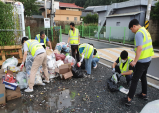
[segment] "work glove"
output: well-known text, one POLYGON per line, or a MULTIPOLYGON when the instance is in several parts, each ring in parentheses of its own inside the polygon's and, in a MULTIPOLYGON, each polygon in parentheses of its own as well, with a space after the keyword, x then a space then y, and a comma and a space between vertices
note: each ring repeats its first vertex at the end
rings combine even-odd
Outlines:
POLYGON ((113 68, 112 73, 115 73, 115 68, 113 68))
POLYGON ((22 62, 20 66, 21 71, 24 66, 24 62, 22 62))
POLYGON ((77 65, 79 68, 81 66, 81 62, 78 62, 77 65))
POLYGON ((53 51, 53 49, 50 50, 53 51))

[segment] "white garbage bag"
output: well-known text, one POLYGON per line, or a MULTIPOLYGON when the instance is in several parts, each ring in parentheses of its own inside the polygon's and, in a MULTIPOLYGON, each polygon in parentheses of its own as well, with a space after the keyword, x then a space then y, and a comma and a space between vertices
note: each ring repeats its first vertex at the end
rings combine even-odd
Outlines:
POLYGON ((17 68, 18 63, 18 59, 13 56, 12 58, 8 58, 7 60, 3 62, 2 67, 2 69, 4 69, 8 67, 9 66, 16 66, 17 68))
POLYGON ((55 62, 55 66, 59 68, 60 66, 64 64, 65 63, 61 60, 59 60, 55 62))
POLYGON ((70 63, 71 63, 71 66, 74 66, 76 64, 76 60, 71 56, 68 55, 68 57, 67 55, 64 61, 65 64, 70 63))
POLYGON ((18 86, 20 89, 23 89, 28 87, 27 78, 26 72, 18 72, 20 73, 16 74, 16 78, 18 86))
MULTIPOLYGON (((34 84, 37 85, 44 85, 46 84, 42 82, 42 80, 41 75, 39 69, 36 74, 34 84)), ((27 71, 27 79, 29 85, 30 82, 30 71, 27 71)))
MULTIPOLYGON (((20 67, 17 67, 13 65, 14 66, 8 66, 8 69, 12 71, 13 72, 19 72, 20 71, 20 67)), ((7 73, 7 68, 6 69, 5 67, 4 72, 7 73)))
POLYGON ((140 113, 159 113, 159 100, 155 100, 155 101, 150 102, 147 104, 145 106, 140 113))
POLYGON ((112 81, 116 84, 118 83, 118 78, 117 77, 118 75, 116 73, 112 75, 111 80, 112 81))
POLYGON ((56 60, 55 55, 53 52, 51 55, 47 55, 47 65, 48 69, 55 69, 55 64, 56 60))

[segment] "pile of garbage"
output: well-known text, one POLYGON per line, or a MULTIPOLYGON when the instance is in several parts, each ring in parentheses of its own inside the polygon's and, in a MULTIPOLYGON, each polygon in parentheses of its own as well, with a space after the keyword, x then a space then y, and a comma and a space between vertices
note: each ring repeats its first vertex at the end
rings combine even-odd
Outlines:
MULTIPOLYGON (((18 59, 13 57, 12 58, 8 58, 5 62, 3 62, 2 68, 0 71, 0 84, 1 88, 0 91, 1 97, 4 99, 1 99, 0 104, 4 103, 5 105, 5 98, 7 98, 7 100, 13 99, 21 97, 21 94, 20 89, 24 89, 27 88, 30 81, 30 78, 31 68, 34 61, 34 59, 31 55, 27 55, 26 61, 25 63, 25 67, 23 70, 23 72, 18 65, 18 59)), ((46 50, 47 58, 47 64, 48 72, 50 79, 52 79, 56 77, 60 77, 62 79, 69 79, 73 77, 79 78, 83 77, 82 71, 81 70, 76 68, 76 60, 71 56, 70 55, 70 47, 64 42, 60 42, 62 43, 57 43, 57 44, 54 51, 51 50, 47 48, 46 50)), ((35 79, 34 85, 45 85, 42 80, 45 76, 42 66, 40 66, 36 74, 35 79)))

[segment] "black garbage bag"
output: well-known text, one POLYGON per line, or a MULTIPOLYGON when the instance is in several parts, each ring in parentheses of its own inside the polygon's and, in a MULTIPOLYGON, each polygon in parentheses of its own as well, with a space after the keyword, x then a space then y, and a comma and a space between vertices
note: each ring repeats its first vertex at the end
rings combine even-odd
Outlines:
POLYGON ((110 79, 108 79, 107 84, 108 89, 112 92, 120 91, 119 90, 119 85, 114 82, 110 79))
POLYGON ((76 78, 81 78, 85 76, 83 75, 87 73, 79 67, 77 67, 77 63, 72 69, 73 77, 76 78))

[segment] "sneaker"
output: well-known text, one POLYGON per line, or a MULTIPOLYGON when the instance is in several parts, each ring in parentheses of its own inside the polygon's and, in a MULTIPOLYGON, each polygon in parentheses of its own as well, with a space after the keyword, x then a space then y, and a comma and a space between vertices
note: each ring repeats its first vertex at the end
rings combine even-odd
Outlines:
POLYGON ((43 82, 48 83, 50 83, 50 81, 44 80, 43 81, 43 82))
POLYGON ((132 99, 131 101, 128 101, 128 97, 125 97, 120 100, 127 106, 131 106, 132 99))
POLYGON ((148 100, 148 99, 147 95, 143 96, 141 92, 140 94, 136 94, 135 96, 144 100, 148 100))
POLYGON ((33 89, 30 89, 29 87, 23 91, 27 92, 33 92, 33 89))
POLYGON ((96 69, 97 67, 97 63, 95 67, 92 68, 96 69))

